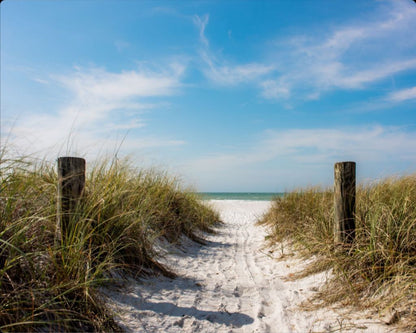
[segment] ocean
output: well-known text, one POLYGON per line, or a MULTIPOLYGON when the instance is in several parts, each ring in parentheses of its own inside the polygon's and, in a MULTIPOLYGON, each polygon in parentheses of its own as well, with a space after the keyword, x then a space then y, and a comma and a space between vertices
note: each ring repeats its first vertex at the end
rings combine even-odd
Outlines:
POLYGON ((284 193, 280 193, 248 192, 199 192, 198 195, 204 200, 250 200, 269 201, 276 197, 280 197, 284 195, 284 193))

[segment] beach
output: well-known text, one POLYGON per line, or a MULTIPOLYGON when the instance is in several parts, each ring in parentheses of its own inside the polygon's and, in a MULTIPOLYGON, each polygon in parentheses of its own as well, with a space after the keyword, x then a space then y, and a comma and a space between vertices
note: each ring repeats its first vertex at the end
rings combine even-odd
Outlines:
POLYGON ((271 201, 223 200, 209 200, 209 204, 220 213, 223 224, 216 228, 216 234, 205 234, 206 245, 198 244, 188 239, 183 239, 180 246, 160 244, 160 251, 163 256, 162 262, 178 275, 173 279, 161 276, 131 280, 122 288, 109 288, 104 291, 109 305, 115 310, 117 322, 126 330, 132 332, 328 332, 336 331, 351 332, 390 332, 390 327, 386 325, 373 313, 360 312, 356 313, 338 306, 308 310, 309 299, 318 292, 330 272, 323 272, 298 279, 291 279, 295 273, 301 271, 313 258, 305 260, 294 255, 290 248, 282 245, 272 250, 266 247, 265 237, 267 233, 265 228, 254 224, 271 206, 271 201))

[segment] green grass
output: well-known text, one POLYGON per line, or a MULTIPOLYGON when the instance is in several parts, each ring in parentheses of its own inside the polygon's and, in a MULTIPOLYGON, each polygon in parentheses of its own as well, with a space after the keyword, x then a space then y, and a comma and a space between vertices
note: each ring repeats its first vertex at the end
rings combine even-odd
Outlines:
POLYGON ((338 302, 376 309, 382 314, 393 310, 398 312, 402 318, 401 325, 410 329, 416 326, 416 175, 399 178, 391 178, 372 184, 358 186, 356 204, 356 239, 351 248, 346 251, 340 251, 335 248, 333 228, 334 219, 333 196, 332 190, 317 188, 312 188, 291 192, 284 197, 274 199, 272 207, 259 223, 269 226, 270 230, 268 238, 271 243, 288 241, 305 256, 317 255, 316 266, 308 268, 310 272, 333 268, 333 278, 324 287, 320 295, 327 303, 338 302))
POLYGON ((68 235, 63 241, 56 242, 57 175, 54 164, 34 161, 28 158, 8 159, 4 150, 0 157, 0 326, 2 332, 17 331, 120 331, 98 291, 99 287, 112 281, 115 272, 137 276, 148 274, 172 274, 159 263, 154 248, 155 242, 163 237, 172 242, 178 242, 182 234, 197 240, 197 232, 209 231, 218 218, 217 214, 199 201, 194 194, 182 188, 177 180, 162 172, 154 170, 140 170, 133 168, 128 161, 102 160, 92 165, 87 164, 87 176, 85 190, 79 205, 71 217, 68 235))

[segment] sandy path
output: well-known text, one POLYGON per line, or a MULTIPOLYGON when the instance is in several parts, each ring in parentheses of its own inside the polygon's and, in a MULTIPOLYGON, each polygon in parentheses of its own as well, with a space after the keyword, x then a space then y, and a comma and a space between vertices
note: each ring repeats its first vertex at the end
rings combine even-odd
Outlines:
POLYGON ((336 310, 300 311, 297 305, 315 292, 325 278, 325 273, 290 282, 281 279, 300 269, 305 263, 293 258, 283 261, 274 260, 269 252, 263 249, 266 232, 263 228, 255 226, 255 222, 269 207, 270 203, 263 201, 230 201, 212 201, 212 205, 219 211, 225 224, 219 229, 217 235, 208 235, 208 246, 201 246, 189 241, 180 248, 170 248, 165 260, 180 277, 173 280, 161 277, 144 280, 139 283, 132 282, 127 291, 106 291, 111 298, 110 302, 118 315, 118 319, 127 331, 138 332, 301 332, 321 331, 328 332, 334 330, 368 332, 386 332, 386 326, 373 322, 361 315, 360 320, 348 319, 341 319, 336 310))

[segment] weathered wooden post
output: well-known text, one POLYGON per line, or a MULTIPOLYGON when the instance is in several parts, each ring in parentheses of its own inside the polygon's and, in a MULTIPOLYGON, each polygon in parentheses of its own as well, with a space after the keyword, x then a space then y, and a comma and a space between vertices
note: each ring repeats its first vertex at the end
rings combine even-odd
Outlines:
POLYGON ((355 209, 356 187, 356 162, 337 162, 334 167, 334 194, 335 216, 335 226, 334 224, 335 240, 335 244, 350 244, 354 241, 355 235, 355 209))
POLYGON ((76 207, 83 192, 85 184, 85 167, 86 163, 83 158, 71 157, 60 157, 58 160, 58 189, 57 212, 57 240, 62 240, 68 235, 71 216, 75 211, 76 207))

